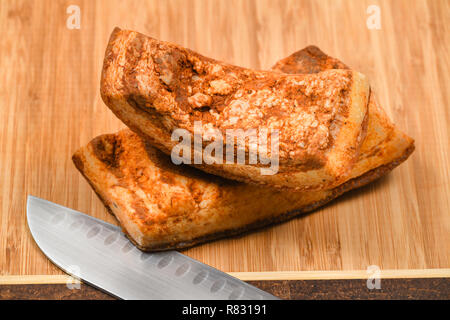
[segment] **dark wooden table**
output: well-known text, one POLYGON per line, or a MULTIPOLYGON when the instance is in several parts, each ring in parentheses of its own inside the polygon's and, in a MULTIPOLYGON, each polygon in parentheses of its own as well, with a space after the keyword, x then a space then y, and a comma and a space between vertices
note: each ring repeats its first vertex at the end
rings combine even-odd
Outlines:
MULTIPOLYGON (((427 300, 436 299, 450 299, 450 278, 416 278, 412 279, 381 279, 381 288, 368 290, 365 279, 337 280, 323 280, 247 281, 251 284, 284 299, 336 299, 423 299, 427 300)), ((0 285, 0 299, 115 299, 107 294, 86 284, 81 284, 79 289, 70 289, 64 284, 42 284, 24 285, 17 284, 13 285, 0 285)))

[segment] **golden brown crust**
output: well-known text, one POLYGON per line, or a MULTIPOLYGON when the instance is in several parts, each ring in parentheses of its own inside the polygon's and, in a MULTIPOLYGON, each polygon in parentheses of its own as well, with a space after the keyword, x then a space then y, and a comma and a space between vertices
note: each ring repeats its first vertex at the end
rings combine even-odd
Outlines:
POLYGON ((184 165, 178 166, 171 164, 167 156, 147 145, 134 133, 126 129, 114 135, 104 135, 96 138, 87 146, 76 152, 73 157, 75 165, 86 178, 107 207, 119 220, 125 232, 140 249, 150 251, 185 248, 207 241, 244 233, 270 224, 284 221, 306 212, 316 209, 347 191, 369 183, 392 169, 407 158, 414 148, 413 144, 403 152, 401 157, 394 159, 387 164, 374 169, 334 189, 304 193, 280 191, 223 179, 184 165))
POLYGON ((324 70, 335 69, 351 69, 340 61, 327 55, 315 46, 308 46, 303 49, 298 51, 283 59, 278 61, 272 68, 273 71, 290 74, 309 74, 323 72, 324 70))
MULTIPOLYGON (((414 140, 396 128, 386 115, 383 109, 378 104, 374 92, 371 90, 369 98, 367 124, 367 133, 362 143, 358 160, 353 168, 349 178, 355 178, 376 167, 385 165, 394 158, 402 158, 402 152, 409 149, 414 143, 414 140)), ((271 69, 278 72, 293 73, 318 72, 331 68, 338 68, 349 69, 346 65, 340 61, 327 55, 318 48, 314 46, 309 46, 294 53, 286 58, 279 61, 271 69)))
MULTIPOLYGON (((354 71, 330 69, 320 73, 288 75, 277 72, 251 70, 230 65, 204 57, 192 51, 173 44, 159 41, 135 32, 116 29, 111 36, 105 56, 101 85, 102 98, 117 116, 133 130, 149 137, 156 147, 168 154, 178 142, 171 140, 172 130, 179 128, 185 129, 192 134, 195 121, 201 121, 200 129, 204 137, 219 132, 224 136, 227 129, 266 128, 279 131, 280 136, 279 149, 280 171, 274 175, 261 175, 260 166, 252 164, 201 164, 200 168, 227 178, 279 187, 294 188, 298 190, 331 188, 341 183, 346 179, 357 158, 361 141, 364 137, 369 89, 366 77, 354 71)), ((254 146, 245 143, 246 156, 254 146)))
POLYGON ((285 222, 301 215, 305 214, 325 205, 338 197, 344 193, 368 184, 383 176, 392 170, 408 158, 410 154, 414 151, 414 145, 411 145, 404 153, 401 157, 387 164, 374 169, 367 172, 361 176, 350 180, 338 187, 334 189, 332 193, 327 197, 321 200, 292 211, 281 214, 270 218, 259 220, 247 225, 233 229, 225 230, 216 233, 210 234, 180 243, 168 243, 153 247, 148 247, 142 246, 137 243, 127 234, 129 238, 140 250, 149 252, 185 249, 207 242, 220 239, 244 235, 250 232, 276 224, 285 222))
MULTIPOLYGON (((73 159, 76 166, 91 185, 110 212, 118 218, 124 231, 140 250, 153 251, 184 248, 208 241, 241 234, 275 223, 281 222, 317 208, 334 199, 343 193, 366 184, 387 173, 407 158, 414 149, 413 140, 394 127, 371 95, 371 101, 369 105, 368 134, 361 147, 361 155, 351 174, 352 179, 333 189, 302 193, 288 191, 284 192, 268 188, 245 184, 220 178, 186 166, 174 166, 168 157, 144 142, 139 136, 127 129, 114 134, 97 137, 74 154, 73 159)), ((309 58, 304 63, 297 59, 299 66, 298 71, 317 70, 309 64, 316 64, 322 67, 339 65, 338 61, 327 56, 318 49, 302 53, 307 48, 293 55, 302 57, 308 54, 309 58)), ((284 64, 283 60, 276 65, 282 69, 284 64)))

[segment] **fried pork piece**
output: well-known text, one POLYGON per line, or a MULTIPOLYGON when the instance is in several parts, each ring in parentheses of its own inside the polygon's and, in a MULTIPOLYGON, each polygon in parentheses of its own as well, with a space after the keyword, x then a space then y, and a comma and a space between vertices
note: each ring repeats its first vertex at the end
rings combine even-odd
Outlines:
MULTIPOLYGON (((374 168, 385 165, 397 158, 407 158, 414 149, 414 140, 396 128, 394 124, 390 121, 385 112, 377 103, 374 92, 372 90, 369 97, 367 134, 361 146, 358 160, 352 170, 348 178, 356 178, 374 168)), ((283 73, 317 73, 329 69, 349 69, 345 64, 338 60, 327 55, 318 48, 314 46, 309 46, 277 62, 272 68, 272 70, 283 73)))
POLYGON ((386 156, 387 163, 376 168, 331 190, 298 192, 275 189, 225 179, 186 165, 177 166, 172 164, 169 157, 146 143, 135 133, 127 128, 117 133, 99 136, 74 154, 73 159, 76 166, 91 185, 110 212, 116 216, 123 230, 137 247, 145 251, 156 251, 185 248, 208 241, 240 234, 274 223, 284 221, 298 215, 315 209, 351 189, 364 185, 389 171, 408 157, 413 148, 403 150, 397 158, 392 154, 386 156))
MULTIPOLYGON (((218 132, 224 137, 227 129, 265 129, 279 132, 279 153, 269 151, 268 156, 279 157, 279 166, 272 167, 274 174, 263 174, 264 164, 236 163, 225 163, 225 155, 219 157, 224 163, 194 164, 194 152, 188 156, 193 164, 202 170, 231 179, 280 188, 291 188, 297 190, 313 190, 330 189, 349 179, 351 171, 358 157, 361 144, 366 135, 369 86, 365 75, 346 69, 332 69, 317 73, 289 75, 271 71, 258 71, 237 67, 202 56, 192 51, 173 44, 156 40, 136 32, 116 29, 111 36, 105 55, 101 84, 101 94, 105 103, 128 127, 143 137, 152 145, 169 155, 178 142, 171 139, 172 132, 176 129, 184 129, 193 135, 196 122, 201 122, 199 130, 204 136, 203 149, 208 145, 207 137, 218 132)), ((251 143, 230 143, 225 140, 223 150, 231 145, 231 149, 244 148, 247 160, 258 146, 251 143)))
MULTIPOLYGON (((407 159, 414 149, 414 141, 395 127, 387 118, 372 96, 369 105, 368 133, 361 147, 361 155, 351 173, 352 179, 334 189, 311 192, 301 192, 283 191, 232 181, 208 174, 188 166, 176 166, 172 164, 169 157, 147 144, 137 135, 128 129, 123 130, 115 134, 104 135, 96 138, 75 153, 72 160, 108 208, 118 219, 124 231, 139 248, 146 251, 154 251, 184 248, 211 240, 243 233, 277 222, 281 222, 306 212, 316 209, 347 191, 364 185, 387 173, 403 161, 407 159)), ((283 72, 303 73, 316 72, 328 68, 348 68, 339 61, 326 55, 315 47, 308 47, 275 64, 274 69, 283 72)))

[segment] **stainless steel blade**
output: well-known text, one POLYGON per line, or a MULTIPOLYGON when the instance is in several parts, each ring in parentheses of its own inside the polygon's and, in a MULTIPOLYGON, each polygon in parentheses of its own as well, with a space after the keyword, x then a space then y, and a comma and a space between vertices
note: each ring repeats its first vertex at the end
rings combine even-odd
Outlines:
POLYGON ((136 248, 117 227, 79 212, 30 195, 27 202, 27 220, 32 235, 37 244, 47 257, 63 270, 117 297, 124 299, 279 299, 274 296, 227 274, 175 251, 156 253, 145 253, 136 248), (73 274, 72 270, 78 270, 79 274, 73 274))

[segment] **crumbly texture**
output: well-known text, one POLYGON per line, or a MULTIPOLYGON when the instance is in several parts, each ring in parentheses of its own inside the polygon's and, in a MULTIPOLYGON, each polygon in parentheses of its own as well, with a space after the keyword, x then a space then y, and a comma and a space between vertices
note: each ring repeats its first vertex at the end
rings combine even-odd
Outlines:
MULTIPOLYGON (((75 153, 73 159, 76 166, 91 185, 107 207, 118 219, 125 233, 141 250, 154 251, 185 248, 208 241, 241 234, 275 223, 281 222, 317 208, 336 198, 343 193, 366 184, 385 174, 408 158, 414 149, 414 141, 395 127, 388 119, 372 97, 369 109, 367 136, 361 147, 361 153, 348 181, 334 189, 309 192, 281 191, 274 189, 236 182, 205 173, 188 166, 176 166, 171 163, 169 157, 154 148, 140 137, 128 129, 123 130, 115 134, 104 135, 96 138, 75 153)), ((291 72, 318 72, 316 66, 323 68, 336 66, 327 62, 333 59, 314 47, 308 47, 292 55, 309 58, 295 59, 297 67, 293 69, 291 64, 291 72)), ((291 56, 276 64, 275 69, 286 72, 285 61, 293 61, 291 56)))
MULTIPOLYGON (((289 75, 271 71, 257 71, 234 66, 202 56, 192 51, 173 44, 156 40, 136 32, 116 29, 111 36, 105 55, 101 86, 103 100, 119 118, 133 130, 144 136, 157 148, 168 154, 177 143, 170 140, 173 129, 182 128, 193 134, 195 120, 202 122, 201 131, 204 137, 204 148, 218 131, 224 136, 227 129, 258 129, 279 130, 279 153, 280 169, 277 174, 270 176, 261 174, 260 165, 244 164, 230 165, 226 164, 198 165, 201 169, 225 177, 252 183, 265 184, 274 187, 294 188, 300 190, 327 189, 343 182, 348 176, 357 158, 360 146, 366 131, 369 88, 366 77, 351 70, 328 70, 319 73, 289 75)), ((256 144, 248 143, 239 146, 239 141, 232 144, 232 148, 243 147, 248 155, 251 149, 256 150, 256 144)))
MULTIPOLYGON (((394 124, 390 121, 383 109, 378 104, 374 92, 371 91, 369 97, 367 124, 367 132, 366 136, 362 142, 358 159, 348 178, 353 179, 364 174, 370 169, 380 166, 393 156, 400 158, 403 151, 413 149, 414 140, 396 128, 394 124)), ((344 63, 324 53, 317 46, 309 46, 277 62, 272 68, 273 71, 284 73, 317 73, 329 69, 350 69, 344 63)))

